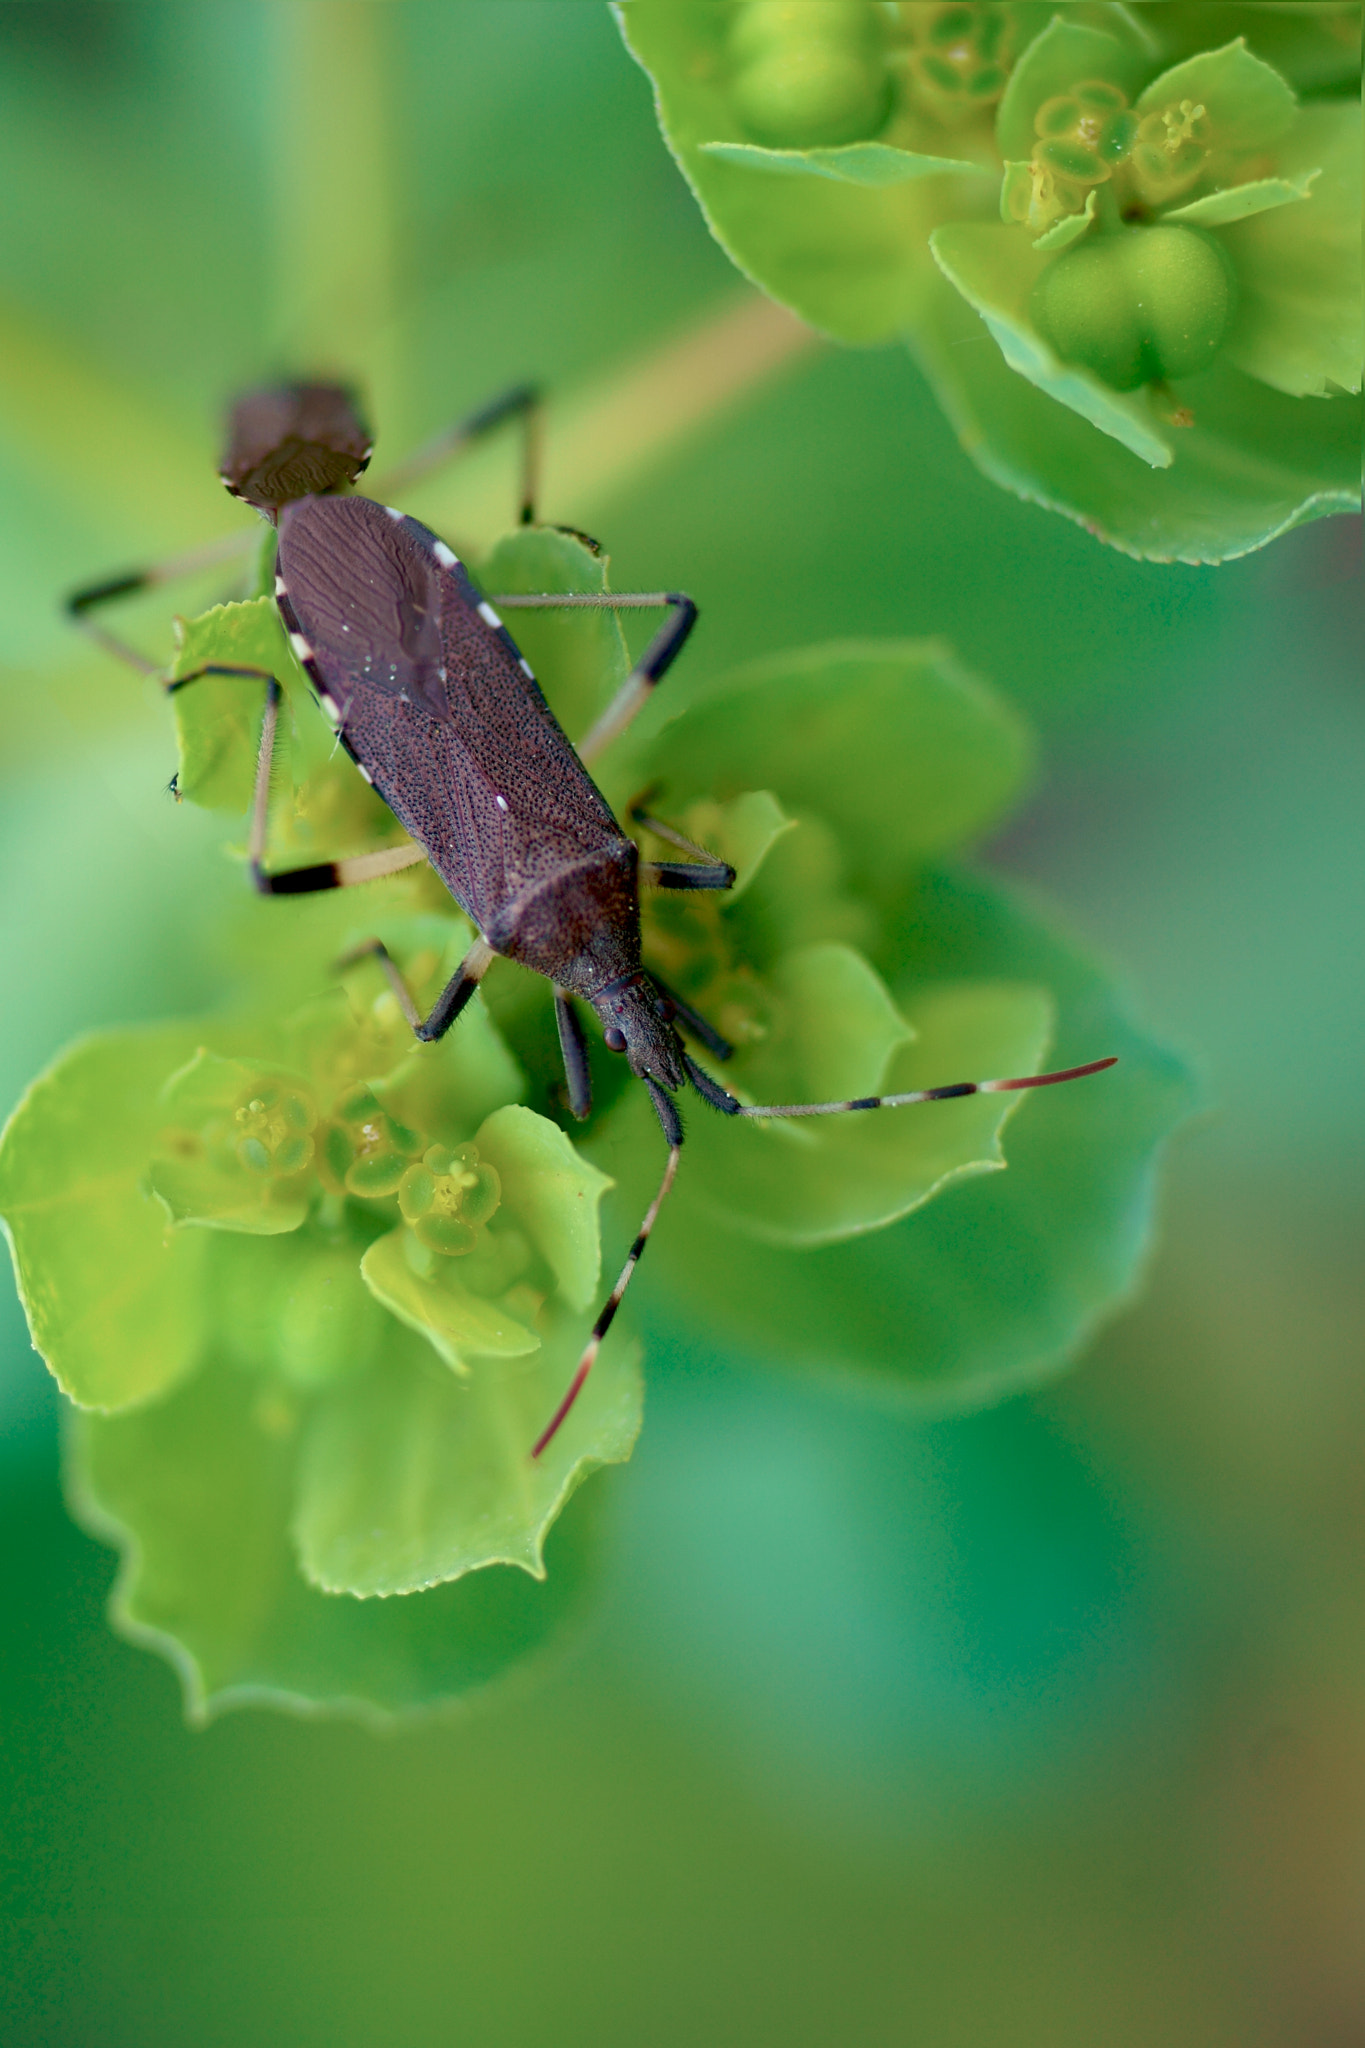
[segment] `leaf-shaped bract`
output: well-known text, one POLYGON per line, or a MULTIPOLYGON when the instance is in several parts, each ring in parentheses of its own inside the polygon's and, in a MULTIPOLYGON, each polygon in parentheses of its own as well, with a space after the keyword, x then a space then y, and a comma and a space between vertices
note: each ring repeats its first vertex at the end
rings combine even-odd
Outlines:
POLYGON ((1323 396, 1334 390, 1359 392, 1363 349, 1360 208, 1362 176, 1362 130, 1358 104, 1325 104, 1305 107, 1292 137, 1278 152, 1282 168, 1312 188, 1306 206, 1258 214, 1227 229, 1225 239, 1241 279, 1240 303, 1225 349, 1229 362, 1289 396, 1323 396))
POLYGON ((892 185, 943 172, 981 172, 983 168, 969 160, 918 153, 871 141, 804 150, 767 148, 753 143, 711 142, 700 145, 703 156, 773 175, 825 178, 860 186, 877 187, 892 185))
POLYGON ((405 1255, 409 1233, 402 1227, 377 1239, 366 1251, 359 1270, 372 1295, 406 1326, 426 1338, 442 1359, 456 1370, 465 1370, 471 1357, 519 1357, 539 1348, 539 1338, 500 1303, 471 1292, 443 1259, 429 1275, 416 1272, 405 1255))
POLYGON ((1311 406, 1284 396, 1220 361, 1187 386, 1192 425, 1178 430, 1178 460, 1167 470, 1152 470, 1113 437, 1099 433, 1010 370, 976 316, 945 280, 912 344, 967 452, 987 476, 1019 495, 1066 515, 1129 555, 1157 561, 1217 563, 1251 552, 1306 520, 1359 509, 1361 414, 1359 402, 1345 397, 1311 406))
POLYGON ((480 1126, 475 1139, 480 1156, 495 1168, 501 1180, 503 1203, 507 1213, 525 1233, 554 1276, 557 1291, 572 1308, 585 1309, 594 1297, 600 1274, 598 1204, 611 1182, 577 1152, 560 1127, 513 1103, 496 1111, 480 1126))
POLYGON ((365 1596, 413 1593, 486 1566, 510 1565, 542 1578, 544 1536, 571 1493, 592 1470, 628 1458, 641 1424, 641 1383, 637 1349, 624 1334, 607 1343, 569 1419, 538 1460, 527 1453, 567 1386, 587 1334, 587 1319, 566 1318, 546 1329, 544 1342, 531 1357, 481 1357, 458 1379, 414 1341, 390 1346, 382 1365, 337 1389, 306 1424, 292 1527, 304 1576, 324 1590, 365 1596))
POLYGON ((301 1577, 289 1535, 299 1414, 245 1374, 214 1363, 167 1399, 134 1415, 77 1417, 69 1439, 68 1488, 74 1512, 96 1534, 125 1552, 112 1603, 113 1622, 123 1633, 168 1657, 181 1675, 189 1717, 201 1722, 227 1707, 254 1704, 343 1711, 376 1721, 417 1709, 451 1705, 484 1688, 543 1647, 579 1606, 591 1567, 590 1520, 578 1506, 555 1538, 551 1583, 540 1585, 523 1571, 482 1570, 408 1600, 362 1601, 328 1596, 301 1577))
POLYGON ((1361 72, 1360 8, 1357 0, 1254 0, 1164 0, 1130 0, 1135 17, 1154 35, 1162 54, 1169 60, 1197 55, 1235 36, 1243 36, 1257 55, 1272 66, 1300 92, 1358 89, 1361 72))
MULTIPOLYGON (((1030 983, 1049 992, 1058 1018, 1047 1060, 1061 1066, 1112 1052, 1121 1063, 1106 1074, 1029 1098, 1007 1127, 1005 1171, 968 1174, 903 1221, 840 1244, 792 1251, 771 1248, 707 1218, 703 1194, 680 1179, 672 1228, 659 1230, 655 1270, 683 1305, 694 1296, 696 1273, 707 1274, 707 1313, 764 1359, 852 1375, 914 1405, 933 1409, 982 1403, 1055 1373, 1132 1291, 1150 1240, 1155 1166, 1162 1141, 1189 1110, 1191 1086, 1179 1063, 1134 1027, 1100 972, 1021 904, 970 877, 932 872, 902 899, 896 923, 901 964, 891 986, 907 1016, 920 1020, 924 998, 939 986, 1030 983)), ((967 1101, 875 1113, 893 1126, 919 1117, 948 1118, 967 1101)), ((602 1157, 625 1181, 625 1148, 613 1145, 602 1157)), ((956 1057, 933 1080, 966 1078, 956 1057)))
MULTIPOLYGON (((1005 1162, 1000 1133, 1023 1096, 985 1095, 949 1104, 786 1121, 695 1119, 690 1123, 681 1184, 667 1228, 683 1233, 691 1213, 724 1220, 733 1236, 785 1247, 830 1245, 893 1223, 938 1194, 953 1179, 998 1170, 1005 1162)), ((931 988, 893 1008, 875 971, 848 949, 820 946, 779 961, 773 981, 799 1015, 802 1056, 795 1072, 783 1072, 783 1045, 740 1056, 723 1072, 726 1083, 745 1101, 835 1100, 856 1094, 908 1091, 958 1080, 1037 1071, 1050 1037, 1052 1004, 1042 989, 993 981, 931 988), (868 1014, 871 991, 878 989, 895 1032, 868 1014)), ((612 1115, 609 1158, 649 1153, 648 1109, 631 1095, 612 1115)))
POLYGON ((1185 204, 1163 210, 1161 218, 1167 222, 1180 222, 1207 227, 1225 226, 1308 198, 1319 172, 1315 170, 1296 180, 1280 177, 1263 178, 1215 190, 1185 204))
POLYGON ((180 1024, 92 1037, 71 1047, 29 1088, 6 1128, 0 1150, 0 1212, 5 1219, 32 1339, 65 1393, 82 1406, 113 1410, 144 1401, 169 1388, 193 1366, 205 1331, 204 1234, 172 1230, 163 1206, 144 1181, 161 1115, 156 1096, 165 1075, 192 1055, 198 1034, 195 1026, 180 1024))
POLYGON ((1186 101, 1204 106, 1212 144, 1216 150, 1238 156, 1268 148, 1282 140, 1295 120, 1295 96, 1277 71, 1254 55, 1240 37, 1218 49, 1202 52, 1162 73, 1145 87, 1137 103, 1138 113, 1158 113, 1165 107, 1186 101))
MULTIPOLYGON (((927 279, 923 242, 938 218, 990 212, 996 167, 977 137, 953 138, 953 156, 969 159, 967 170, 941 169, 884 183, 831 175, 829 163, 809 163, 810 175, 767 175, 753 168, 752 138, 744 133, 730 101, 723 48, 729 10, 684 0, 633 0, 616 10, 627 46, 652 79, 663 134, 717 239, 741 270, 819 329, 851 343, 891 340, 913 323, 927 279)), ((922 122, 895 137, 911 156, 943 158, 944 131, 922 122)), ((854 144, 864 168, 885 168, 893 155, 884 137, 878 144, 854 144)), ((840 160, 841 149, 796 154, 840 160)))
POLYGON ((731 672, 662 731, 636 766, 662 783, 660 800, 679 808, 698 797, 726 800, 757 788, 771 790, 786 814, 819 816, 833 828, 851 874, 864 885, 960 844, 994 823, 1017 794, 1033 760, 1029 735, 1015 712, 938 642, 871 640, 829 643, 763 658, 731 672))

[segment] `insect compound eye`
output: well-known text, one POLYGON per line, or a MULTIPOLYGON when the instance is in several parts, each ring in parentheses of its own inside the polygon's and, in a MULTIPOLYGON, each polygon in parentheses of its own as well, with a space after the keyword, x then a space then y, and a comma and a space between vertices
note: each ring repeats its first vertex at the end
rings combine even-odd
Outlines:
POLYGON ((608 1026, 604 1031, 605 1042, 609 1049, 616 1053, 622 1053, 626 1052, 627 1042, 625 1034, 618 1026, 608 1026))

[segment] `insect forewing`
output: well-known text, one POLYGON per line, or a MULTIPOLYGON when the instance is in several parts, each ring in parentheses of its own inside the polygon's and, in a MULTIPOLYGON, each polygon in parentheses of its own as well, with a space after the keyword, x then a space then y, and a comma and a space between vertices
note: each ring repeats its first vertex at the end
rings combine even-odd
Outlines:
POLYGON ((311 498, 287 507, 280 518, 279 601, 299 654, 350 752, 481 930, 489 930, 510 904, 574 864, 626 844, 620 828, 565 737, 510 636, 477 595, 453 553, 422 525, 363 498, 311 498))

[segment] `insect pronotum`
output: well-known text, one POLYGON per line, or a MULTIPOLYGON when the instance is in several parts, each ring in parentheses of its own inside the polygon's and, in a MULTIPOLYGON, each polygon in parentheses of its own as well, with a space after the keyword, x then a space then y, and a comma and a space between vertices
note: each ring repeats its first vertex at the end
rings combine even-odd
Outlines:
MULTIPOLYGON (((591 1369, 677 1173, 684 1132, 675 1096, 687 1084, 724 1115, 757 1118, 824 1116, 1050 1086, 1098 1072, 1116 1063, 1109 1056, 1060 1071, 823 1103, 742 1105, 687 1052, 683 1032, 723 1061, 732 1050, 717 1031, 643 965, 639 887, 727 890, 735 871, 639 809, 631 818, 695 858, 645 862, 592 780, 587 766, 629 723, 681 650, 697 615, 690 598, 677 592, 499 597, 502 607, 663 607, 670 613, 609 706, 575 748, 564 734, 494 605, 477 592, 453 550, 418 521, 376 501, 343 493, 368 458, 368 438, 347 395, 336 387, 297 386, 245 399, 235 411, 224 480, 277 522, 276 598, 292 646, 341 745, 407 830, 411 845, 276 873, 265 867, 271 765, 282 693, 277 677, 263 670, 210 665, 172 683, 176 690, 211 672, 258 677, 267 693, 251 812, 249 859, 253 883, 263 894, 286 895, 354 885, 427 860, 480 934, 425 1019, 380 942, 359 950, 376 955, 417 1038, 432 1042, 450 1029, 496 956, 514 960, 550 980, 573 1115, 587 1116, 592 1093, 579 1001, 596 1011, 606 1043, 647 1087, 669 1150, 663 1176, 561 1402, 530 1451, 539 1458, 568 1415, 591 1369)), ((523 386, 442 437, 425 453, 438 458, 516 412, 533 422, 536 396, 523 386)), ((70 606, 81 617, 103 599, 163 578, 150 572, 77 593, 70 606)), ((523 518, 534 517, 534 432, 528 426, 523 518)))

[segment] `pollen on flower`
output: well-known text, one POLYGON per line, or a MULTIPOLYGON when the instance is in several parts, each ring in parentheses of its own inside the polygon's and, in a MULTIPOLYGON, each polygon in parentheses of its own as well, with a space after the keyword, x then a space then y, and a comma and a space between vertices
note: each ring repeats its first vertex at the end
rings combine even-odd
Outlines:
POLYGON ((408 1166, 397 1187, 400 1211, 420 1243, 429 1250, 450 1257, 467 1255, 476 1249, 479 1231, 488 1223, 501 1205, 501 1182, 493 1166, 481 1160, 473 1142, 450 1148, 428 1147, 419 1164, 408 1166))
POLYGON ((395 1193, 410 1161, 420 1153, 426 1141, 422 1134, 407 1128, 385 1110, 367 1084, 345 1089, 335 1102, 319 1152, 320 1177, 332 1193, 346 1192, 364 1199, 379 1199, 395 1193))
POLYGON ((302 1171, 311 1163, 315 1148, 312 1133, 318 1122, 318 1110, 311 1097, 299 1089, 283 1084, 266 1084, 238 1102, 233 1112, 236 1158, 250 1171, 264 1176, 289 1177, 302 1171))
POLYGON ((1211 126, 1205 106, 1185 99, 1144 116, 1138 127, 1131 159, 1131 177, 1138 195, 1150 205, 1163 204, 1189 190, 1205 172, 1210 157, 1211 126))
POLYGON ((1089 191, 1110 180, 1131 151, 1140 126, 1121 89, 1102 79, 1091 79, 1044 102, 1035 115, 1036 146, 1028 163, 1008 166, 1002 196, 1002 217, 1025 224, 1034 235, 1044 233, 1059 220, 1083 212, 1089 191))

